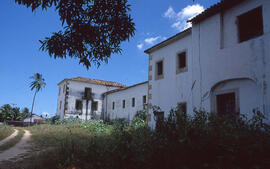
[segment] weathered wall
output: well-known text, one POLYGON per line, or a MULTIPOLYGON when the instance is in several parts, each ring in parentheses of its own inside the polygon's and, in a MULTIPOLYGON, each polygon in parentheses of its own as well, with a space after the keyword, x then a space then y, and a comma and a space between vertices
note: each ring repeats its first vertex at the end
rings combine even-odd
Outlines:
MULTIPOLYGON (((270 105, 270 91, 268 87, 270 83, 270 22, 270 1, 262 0, 248 0, 224 12, 222 25, 221 18, 222 18, 220 13, 208 18, 200 23, 193 26, 191 35, 174 42, 153 52, 149 56, 149 64, 151 68, 149 70, 149 100, 150 104, 159 106, 167 113, 172 108, 176 107, 178 102, 187 102, 187 109, 190 114, 193 108, 203 109, 211 113, 214 102, 210 99, 214 92, 218 91, 236 89, 239 91, 239 106, 240 112, 245 113, 250 116, 253 108, 259 108, 269 119, 270 105), (263 5, 263 12, 264 34, 259 37, 240 43, 238 41, 237 16, 257 7, 263 5), (175 59, 178 52, 187 49, 188 53, 188 72, 177 74, 175 72, 175 59), (164 59, 164 78, 159 80, 155 80, 155 62, 161 59, 164 59)), ((151 117, 150 126, 154 127, 155 123, 152 113, 150 109, 151 117)))
MULTIPOLYGON (((192 77, 192 53, 191 34, 181 39, 176 41, 166 46, 155 51, 151 55, 149 65, 150 66, 149 77, 149 102, 151 106, 158 106, 164 111, 166 116, 171 109, 176 107, 178 103, 183 102, 188 102, 187 107, 188 111, 192 111, 192 104, 190 104, 192 101, 191 97, 192 77), (187 62, 187 68, 188 68, 187 72, 176 73, 177 68, 176 66, 177 54, 186 50, 187 62), (155 77, 156 68, 156 64, 159 60, 163 60, 163 66, 164 78, 156 80, 155 77)), ((153 114, 151 116, 151 120, 149 123, 150 126, 153 126, 155 122, 153 114)), ((152 109, 149 109, 149 112, 152 113, 152 109)))
POLYGON ((115 119, 124 118, 128 120, 132 120, 137 111, 143 110, 143 96, 146 96, 147 99, 147 93, 148 89, 147 86, 147 82, 145 83, 116 92, 111 93, 105 96, 104 101, 104 111, 110 119, 115 119), (135 99, 135 105, 136 106, 132 107, 132 100, 133 96, 135 99), (125 100, 125 108, 122 107, 122 101, 125 100), (114 111, 112 107, 114 101, 115 102, 115 106, 114 111))
POLYGON ((210 97, 206 98, 204 97, 211 93, 211 89, 215 84, 232 79, 238 79, 239 86, 230 88, 245 88, 244 84, 240 85, 242 79, 249 79, 254 81, 255 86, 249 85, 252 90, 240 91, 240 112, 250 114, 253 108, 259 107, 261 111, 265 113, 269 112, 269 103, 266 101, 270 94, 266 87, 269 82, 269 66, 270 62, 269 55, 270 38, 269 33, 270 23, 268 19, 270 15, 269 11, 270 7, 269 1, 259 0, 247 0, 247 1, 224 12, 224 24, 221 23, 221 13, 213 16, 202 22, 193 26, 192 34, 193 52, 193 69, 192 80, 197 82, 192 93, 195 107, 201 107, 207 111, 211 111, 211 101, 210 97), (237 15, 238 16, 250 10, 260 6, 261 4, 263 7, 264 29, 264 35, 244 42, 239 43, 238 40, 237 15), (254 105, 249 101, 250 97, 254 97, 258 102, 254 105), (254 92, 255 89, 256 95, 254 92))
MULTIPOLYGON (((67 109, 65 113, 65 116, 61 116, 60 115, 61 119, 66 118, 70 118, 70 117, 83 119, 84 121, 86 118, 86 100, 82 99, 84 95, 85 88, 87 87, 92 88, 93 97, 93 101, 97 101, 98 103, 98 110, 93 112, 94 117, 92 118, 99 119, 100 119, 102 111, 103 111, 103 98, 102 94, 108 91, 119 88, 117 87, 111 87, 100 85, 82 82, 72 81, 69 80, 67 83, 68 83, 68 90, 67 105, 67 109), (80 111, 77 111, 75 107, 76 99, 83 101, 82 112, 80 116, 80 111)), ((91 105, 92 103, 90 99, 88 103, 87 120, 91 119, 91 105)), ((63 114, 62 110, 61 112, 60 110, 60 114, 63 114)), ((62 98, 61 95, 60 98, 62 98)))

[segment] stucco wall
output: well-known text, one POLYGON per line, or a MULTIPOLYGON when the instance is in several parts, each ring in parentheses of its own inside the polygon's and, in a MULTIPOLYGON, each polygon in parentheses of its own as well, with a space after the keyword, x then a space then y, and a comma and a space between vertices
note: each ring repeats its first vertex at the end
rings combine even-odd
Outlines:
POLYGON ((146 96, 147 99, 147 90, 148 92, 147 84, 149 83, 144 83, 139 85, 126 89, 106 95, 104 99, 104 107, 105 105, 104 111, 105 111, 107 115, 111 120, 114 119, 124 118, 128 120, 132 120, 134 117, 137 111, 143 110, 143 96, 146 96), (132 98, 135 98, 135 105, 133 108, 132 105, 132 98), (122 107, 122 101, 125 100, 125 108, 122 107), (114 111, 112 107, 114 101, 115 102, 115 106, 114 111))
MULTIPOLYGON (((119 88, 117 87, 112 87, 101 85, 94 84, 82 82, 73 81, 69 80, 68 82, 67 80, 68 86, 68 90, 67 105, 67 109, 64 117, 62 114, 65 112, 61 111, 60 112, 61 114, 61 119, 66 118, 71 118, 71 117, 75 118, 79 118, 85 120, 86 120, 86 100, 82 99, 84 95, 85 87, 92 88, 93 97, 93 101, 97 101, 98 103, 98 109, 97 111, 93 111, 93 116, 92 118, 99 119, 101 118, 101 114, 103 110, 103 98, 102 94, 108 91, 113 90, 119 88), (82 101, 82 113, 78 114, 79 110, 78 112, 75 107, 76 101, 77 99, 82 101)), ((91 119, 91 108, 92 103, 90 99, 88 103, 87 120, 91 119)), ((60 98, 62 98, 61 95, 60 98)))
MULTIPOLYGON (((228 90, 238 88, 240 100, 240 112, 245 113, 249 116, 252 109, 258 107, 269 118, 270 104, 269 100, 270 94, 268 87, 270 83, 270 37, 270 22, 268 18, 270 17, 270 1, 262 0, 248 0, 224 12, 223 17, 223 25, 220 18, 222 18, 220 13, 210 17, 200 23, 193 25, 192 34, 172 43, 149 54, 149 65, 153 67, 149 71, 149 102, 153 105, 157 105, 168 114, 168 110, 177 106, 177 102, 187 101, 187 112, 192 113, 193 108, 203 109, 211 113, 211 96, 212 90, 217 84, 221 85, 215 90, 228 90), (237 15, 238 16, 261 5, 263 6, 263 13, 264 35, 241 43, 238 42, 237 15), (188 49, 188 72, 177 74, 175 72, 175 65, 177 52, 184 49, 188 49), (164 78, 160 80, 155 80, 155 66, 156 60, 164 59, 164 78)), ((150 109, 151 117, 150 126, 154 127, 155 122, 150 109)))
MULTIPOLYGON (((153 68, 149 72, 149 86, 151 86, 149 89, 149 96, 150 94, 149 102, 151 106, 158 106, 164 111, 166 116, 171 109, 176 107, 178 103, 183 102, 188 102, 187 107, 188 111, 192 111, 192 105, 190 104, 192 101, 191 97, 191 93, 192 81, 191 82, 192 74, 192 55, 191 34, 181 39, 176 41, 162 48, 151 53, 151 59, 148 65, 153 68), (177 54, 186 50, 187 66, 187 72, 176 73, 177 68, 176 66, 177 58, 177 54), (156 64, 159 60, 163 60, 163 66, 164 78, 156 80, 155 77, 156 68, 156 64)), ((151 116, 151 120, 148 125, 153 125, 154 121, 153 113, 151 116)), ((152 113, 152 111, 150 108, 148 112, 152 113)))
MULTIPOLYGON (((261 101, 259 104, 260 110, 266 113, 269 112, 269 106, 267 102, 267 95, 269 98, 269 91, 265 88, 264 83, 269 84, 269 65, 269 55, 270 53, 269 48, 270 44, 269 27, 270 23, 268 19, 270 13, 269 12, 270 5, 269 1, 257 0, 247 0, 247 1, 224 12, 224 35, 223 33, 224 40, 221 39, 222 36, 220 14, 215 15, 200 23, 193 26, 192 35, 192 43, 197 45, 193 45, 193 70, 192 79, 198 81, 196 84, 192 93, 194 100, 194 106, 203 108, 207 111, 211 111, 210 107, 211 103, 210 99, 204 98, 204 96, 211 92, 211 88, 216 84, 222 81, 233 79, 247 78, 253 80, 256 84, 258 92, 256 98, 261 101), (263 6, 264 35, 241 43, 238 42, 237 16, 238 16, 261 5, 263 6), (221 43, 224 43, 224 47, 222 47, 221 43)), ((243 104, 240 105, 240 110, 246 110, 248 106, 248 102, 245 97, 241 97, 240 99, 243 104)), ((246 91, 246 96, 254 97, 253 91, 246 91)))
POLYGON ((64 106, 65 94, 64 85, 66 85, 66 83, 63 83, 59 84, 58 88, 58 92, 57 107, 57 111, 56 115, 60 116, 61 119, 65 118, 64 117, 64 106))

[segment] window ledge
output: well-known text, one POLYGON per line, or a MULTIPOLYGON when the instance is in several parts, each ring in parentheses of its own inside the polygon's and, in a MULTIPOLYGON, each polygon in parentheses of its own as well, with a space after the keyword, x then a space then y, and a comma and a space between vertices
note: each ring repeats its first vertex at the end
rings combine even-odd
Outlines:
POLYGON ((179 68, 176 70, 176 74, 183 73, 183 72, 187 72, 189 70, 187 69, 189 68, 185 67, 180 69, 179 68))
POLYGON ((159 80, 164 78, 164 77, 163 73, 162 75, 156 75, 155 80, 159 80))

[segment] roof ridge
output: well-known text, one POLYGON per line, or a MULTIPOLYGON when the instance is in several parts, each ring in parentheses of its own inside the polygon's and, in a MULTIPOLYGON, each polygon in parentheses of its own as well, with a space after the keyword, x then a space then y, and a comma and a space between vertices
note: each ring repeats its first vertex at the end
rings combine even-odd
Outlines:
POLYGON ((65 81, 66 80, 70 80, 83 82, 88 83, 97 84, 107 86, 122 87, 120 88, 125 87, 127 86, 118 82, 112 81, 104 80, 89 78, 78 76, 73 78, 68 78, 63 80, 59 83, 58 84, 58 85, 65 81))

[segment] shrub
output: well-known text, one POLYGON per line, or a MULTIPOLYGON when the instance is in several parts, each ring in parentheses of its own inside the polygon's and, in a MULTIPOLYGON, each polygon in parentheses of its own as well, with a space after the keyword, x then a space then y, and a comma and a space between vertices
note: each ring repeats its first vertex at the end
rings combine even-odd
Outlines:
MULTIPOLYGON (((146 169, 168 168, 187 169, 259 169, 268 169, 270 165, 270 138, 269 127, 264 122, 264 117, 262 113, 254 111, 253 118, 248 120, 245 116, 241 115, 233 118, 221 117, 199 110, 194 110, 194 115, 191 116, 176 109, 170 111, 169 116, 161 122, 157 130, 150 130, 145 124, 145 112, 139 112, 129 127, 125 122, 111 125, 104 124, 102 121, 94 121, 74 123, 64 123, 56 126, 67 129, 63 132, 65 134, 62 139, 57 139, 60 144, 54 152, 53 159, 54 164, 46 159, 51 159, 52 153, 45 155, 38 160, 41 164, 50 164, 56 168, 67 168, 71 166, 82 169, 100 169, 104 168, 109 169, 135 169, 139 168, 146 169)), ((50 136, 60 137, 59 135, 50 133, 50 136)), ((55 127, 51 127, 53 132, 55 127)), ((41 165, 39 168, 46 167, 41 165)))

